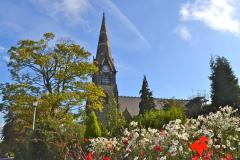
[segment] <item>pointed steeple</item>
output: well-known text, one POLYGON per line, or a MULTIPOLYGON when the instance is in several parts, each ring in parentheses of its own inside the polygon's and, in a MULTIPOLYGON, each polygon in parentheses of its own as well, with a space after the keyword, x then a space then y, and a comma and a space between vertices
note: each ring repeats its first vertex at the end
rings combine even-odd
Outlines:
POLYGON ((105 60, 107 60, 112 70, 113 71, 115 72, 116 71, 113 60, 110 46, 108 34, 106 26, 105 14, 103 13, 102 23, 100 33, 98 44, 97 52, 96 57, 96 61, 97 59, 98 63, 102 63, 99 65, 103 64, 105 60))
POLYGON ((111 50, 108 35, 106 25, 106 21, 104 13, 103 14, 102 23, 99 38, 98 44, 96 58, 93 60, 96 62, 97 66, 100 70, 94 74, 92 79, 93 83, 94 83, 99 86, 103 89, 106 96, 105 98, 105 102, 103 112, 97 114, 99 119, 102 123, 106 123, 106 111, 108 108, 110 102, 109 100, 109 96, 113 94, 117 101, 118 103, 118 90, 116 80, 116 75, 117 73, 114 64, 111 52, 111 50))
POLYGON ((103 11, 103 15, 101 28, 100 32, 106 32, 106 26, 105 17, 105 13, 103 11))

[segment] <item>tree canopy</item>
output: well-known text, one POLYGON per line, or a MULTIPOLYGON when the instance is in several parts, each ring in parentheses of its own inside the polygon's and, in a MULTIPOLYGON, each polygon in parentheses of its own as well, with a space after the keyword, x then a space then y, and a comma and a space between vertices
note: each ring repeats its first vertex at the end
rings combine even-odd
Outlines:
MULTIPOLYGON (((38 101, 36 121, 36 132, 41 132, 39 130, 47 136, 52 133, 51 127, 59 127, 60 124, 63 128, 76 127, 81 125, 76 125, 82 109, 84 108, 87 100, 90 102, 88 106, 90 110, 97 110, 101 111, 103 106, 101 98, 105 96, 103 90, 88 80, 99 69, 93 64, 89 60, 90 53, 84 50, 84 48, 70 40, 54 41, 55 34, 51 33, 46 33, 41 40, 20 40, 16 46, 11 47, 8 52, 10 59, 8 65, 9 70, 11 74, 12 83, 1 84, 1 94, 3 98, 1 105, 1 111, 5 113, 5 124, 3 128, 3 143, 7 145, 16 155, 25 150, 31 134, 33 107, 32 107, 34 99, 37 97, 38 101), (46 119, 48 123, 57 121, 62 123, 56 123, 50 127, 50 128, 44 125, 46 119)), ((71 133, 59 132, 61 136, 74 135, 76 139, 81 132, 75 133, 76 129, 68 129, 68 131, 74 131, 73 135, 71 133)), ((51 148, 53 143, 47 140, 46 144, 51 148)), ((65 149, 63 153, 67 152, 66 147, 65 149)), ((43 139, 47 137, 40 137, 43 139)), ((63 138, 66 140, 69 138, 63 138)))
POLYGON ((231 106, 235 107, 239 104, 240 88, 239 90, 238 80, 234 74, 233 70, 232 69, 228 60, 224 57, 217 56, 215 59, 211 58, 210 64, 211 70, 211 74, 209 78, 211 81, 211 93, 212 105, 215 110, 220 106, 230 105, 231 106))

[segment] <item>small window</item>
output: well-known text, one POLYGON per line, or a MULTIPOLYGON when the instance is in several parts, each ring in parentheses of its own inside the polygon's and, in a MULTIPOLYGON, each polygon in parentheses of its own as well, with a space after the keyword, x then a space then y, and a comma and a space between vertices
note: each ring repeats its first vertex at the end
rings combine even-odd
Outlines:
POLYGON ((109 102, 109 96, 106 92, 105 95, 106 96, 105 99, 105 103, 108 104, 109 102))
POLYGON ((109 75, 103 75, 101 79, 101 83, 104 85, 108 85, 111 84, 111 76, 109 75))

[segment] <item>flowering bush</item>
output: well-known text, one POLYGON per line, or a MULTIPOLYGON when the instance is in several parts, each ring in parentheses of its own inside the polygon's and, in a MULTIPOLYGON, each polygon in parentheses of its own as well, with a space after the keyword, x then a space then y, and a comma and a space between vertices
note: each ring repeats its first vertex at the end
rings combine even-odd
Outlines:
POLYGON ((158 159, 162 160, 171 159, 188 159, 196 160, 200 159, 209 160, 213 159, 222 160, 226 160, 239 159, 240 157, 239 149, 240 143, 240 136, 238 136, 240 132, 240 117, 236 116, 235 110, 228 106, 226 106, 215 113, 211 113, 206 116, 200 116, 196 119, 187 119, 185 123, 178 119, 171 121, 160 130, 150 128, 146 129, 138 126, 137 122, 131 122, 130 128, 124 130, 122 137, 116 138, 102 138, 90 139, 89 152, 93 154, 93 157, 103 158, 106 157, 109 159, 127 159, 131 160, 144 159, 158 159))

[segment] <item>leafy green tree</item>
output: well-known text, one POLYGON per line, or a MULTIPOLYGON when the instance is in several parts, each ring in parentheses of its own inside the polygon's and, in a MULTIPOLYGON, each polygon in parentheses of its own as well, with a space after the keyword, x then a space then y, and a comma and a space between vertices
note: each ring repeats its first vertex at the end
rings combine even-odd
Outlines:
POLYGON ((120 130, 126 125, 126 121, 119 108, 119 105, 116 100, 114 95, 113 94, 109 96, 109 103, 105 115, 106 113, 106 121, 105 126, 107 130, 108 131, 110 136, 115 136, 120 133, 120 130))
MULTIPOLYGON (((80 125, 76 125, 80 114, 77 110, 81 111, 84 107, 88 99, 91 103, 87 106, 92 110, 102 110, 102 98, 104 94, 103 90, 94 84, 89 82, 90 76, 97 72, 98 68, 92 63, 89 60, 90 53, 86 51, 81 47, 73 42, 64 40, 60 41, 54 41, 54 34, 50 33, 45 33, 43 38, 37 41, 31 40, 20 40, 17 46, 13 46, 8 52, 10 59, 8 65, 11 75, 13 83, 1 84, 0 91, 2 96, 1 111, 5 113, 5 124, 3 128, 3 141, 15 155, 16 159, 27 159, 23 153, 28 153, 29 149, 34 139, 40 139, 35 144, 43 141, 47 148, 56 154, 61 152, 61 158, 57 159, 66 159, 66 155, 69 151, 68 146, 62 150, 61 146, 56 147, 52 141, 53 139, 48 139, 48 137, 54 137, 52 131, 60 133, 54 142, 61 139, 63 143, 68 143, 69 138, 78 139, 80 136, 75 134, 76 130, 80 130, 80 125), (38 101, 35 132, 32 132, 32 126, 33 102, 35 97, 38 97, 38 101), (59 132, 58 128, 62 126, 67 129, 66 132, 59 132), (46 122, 49 126, 45 126, 46 122)), ((48 152, 43 151, 39 156, 47 157, 48 152)), ((37 149, 41 150, 36 147, 32 149, 37 149)))
POLYGON ((154 99, 152 95, 152 90, 151 92, 148 86, 148 83, 145 75, 143 79, 142 87, 139 93, 140 93, 141 100, 139 104, 139 110, 140 108, 139 114, 143 114, 144 112, 149 111, 155 108, 155 106, 154 99))
POLYGON ((186 118, 183 105, 180 103, 176 101, 171 101, 167 104, 167 108, 165 109, 157 110, 153 110, 140 115, 135 118, 135 122, 136 121, 141 125, 146 128, 150 127, 152 128, 161 129, 165 124, 169 123, 169 121, 177 119, 181 119, 183 122, 186 118))
POLYGON ((211 70, 211 74, 209 78, 211 81, 211 92, 212 106, 215 111, 220 106, 231 105, 229 106, 237 107, 239 104, 239 98, 240 94, 239 89, 238 80, 234 74, 229 62, 226 58, 218 56, 215 59, 211 58, 210 64, 211 70))
POLYGON ((38 128, 33 134, 30 143, 31 153, 32 151, 31 159, 36 159, 36 160, 40 158, 46 160, 61 159, 65 159, 67 160, 75 157, 76 160, 79 155, 75 153, 73 154, 76 149, 80 150, 79 146, 84 133, 83 130, 78 123, 76 123, 73 116, 69 115, 64 118, 65 119, 61 119, 50 117, 51 116, 46 117, 39 122, 38 128))
POLYGON ((92 138, 101 137, 102 134, 101 131, 97 118, 97 117, 94 111, 93 110, 87 119, 86 127, 85 136, 87 138, 92 138))

